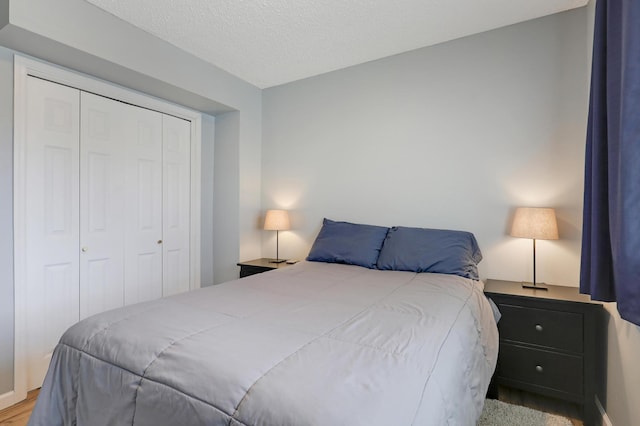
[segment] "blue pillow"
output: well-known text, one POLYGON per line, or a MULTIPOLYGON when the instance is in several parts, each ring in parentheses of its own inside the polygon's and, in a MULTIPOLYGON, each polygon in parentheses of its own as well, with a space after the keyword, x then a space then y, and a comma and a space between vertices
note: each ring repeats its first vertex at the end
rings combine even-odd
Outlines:
POLYGON ((377 265, 378 269, 451 274, 478 280, 477 264, 481 261, 482 257, 481 251, 473 234, 469 232, 446 230, 400 227, 393 227, 389 231, 379 256, 377 265))
POLYGON ((325 218, 321 229, 306 260, 333 263, 341 263, 361 266, 369 268, 375 268, 382 245, 389 229, 385 227, 333 221, 325 218))

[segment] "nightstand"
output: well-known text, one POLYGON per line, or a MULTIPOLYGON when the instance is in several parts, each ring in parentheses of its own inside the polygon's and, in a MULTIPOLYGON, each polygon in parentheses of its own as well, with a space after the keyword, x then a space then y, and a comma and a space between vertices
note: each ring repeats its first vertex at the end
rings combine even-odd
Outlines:
POLYGON ((266 258, 261 258, 259 259, 237 263, 237 266, 240 266, 240 278, 242 278, 256 274, 265 272, 276 269, 281 269, 292 265, 285 262, 277 263, 270 263, 270 261, 274 259, 266 258))
POLYGON ((604 307, 600 303, 591 301, 589 296, 580 294, 578 289, 573 287, 548 286, 549 291, 524 289, 519 282, 487 280, 484 293, 496 303, 502 315, 498 325, 500 340, 498 362, 492 382, 492 393, 496 394, 497 386, 510 387, 574 403, 580 407, 585 426, 599 424, 599 411, 595 402, 596 394, 601 403, 605 402, 606 358, 607 339, 604 307))

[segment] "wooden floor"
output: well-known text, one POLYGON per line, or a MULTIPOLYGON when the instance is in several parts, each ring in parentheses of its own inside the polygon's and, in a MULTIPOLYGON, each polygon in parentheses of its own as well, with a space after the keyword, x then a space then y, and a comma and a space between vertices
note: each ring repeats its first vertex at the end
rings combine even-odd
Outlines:
POLYGON ((12 426, 26 426, 32 410, 33 410, 39 392, 39 388, 28 393, 26 400, 0 411, 0 425, 5 426, 11 425, 12 426))
MULTIPOLYGON (((579 414, 579 409, 577 405, 566 404, 552 399, 543 397, 520 391, 501 387, 499 390, 499 399, 504 402, 520 405, 546 412, 562 415, 569 418, 572 422, 573 426, 583 426, 583 422, 578 420, 579 414)), ((0 426, 26 426, 30 415, 40 390, 38 389, 28 393, 27 399, 13 406, 0 411, 0 426)))

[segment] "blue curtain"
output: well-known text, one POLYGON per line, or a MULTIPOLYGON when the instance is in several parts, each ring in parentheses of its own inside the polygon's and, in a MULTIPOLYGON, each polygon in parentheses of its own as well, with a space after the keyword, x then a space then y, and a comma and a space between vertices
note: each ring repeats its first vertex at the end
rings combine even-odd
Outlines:
POLYGON ((580 290, 596 300, 617 302, 621 317, 640 326, 640 0, 597 0, 595 20, 591 90, 587 135, 580 290))

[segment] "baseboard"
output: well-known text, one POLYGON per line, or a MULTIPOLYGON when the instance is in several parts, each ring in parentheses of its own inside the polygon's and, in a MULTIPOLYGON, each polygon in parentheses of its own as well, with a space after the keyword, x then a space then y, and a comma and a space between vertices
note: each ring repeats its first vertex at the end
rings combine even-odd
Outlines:
POLYGON ((15 391, 10 391, 0 395, 0 410, 2 410, 11 406, 19 402, 20 402, 17 395, 15 391))
POLYGON ((614 426, 604 409, 598 397, 596 395, 595 400, 595 402, 598 409, 602 418, 602 425, 605 426, 614 426))

